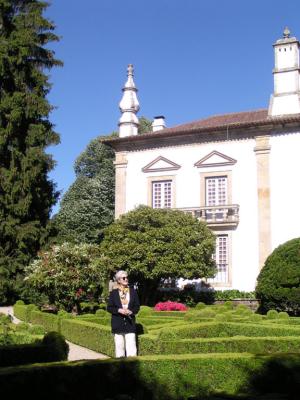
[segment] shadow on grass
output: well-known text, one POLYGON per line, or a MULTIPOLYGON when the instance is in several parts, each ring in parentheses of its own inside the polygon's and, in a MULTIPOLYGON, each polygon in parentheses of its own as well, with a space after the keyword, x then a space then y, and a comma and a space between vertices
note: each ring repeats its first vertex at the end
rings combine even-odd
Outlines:
POLYGON ((212 369, 206 368, 204 373, 208 375, 203 381, 198 380, 200 365, 195 363, 192 367, 183 359, 180 364, 168 360, 168 365, 163 358, 157 362, 151 359, 140 361, 136 359, 76 362, 70 363, 37 364, 32 366, 14 367, 0 369, 0 388, 1 398, 19 398, 63 400, 75 399, 110 400, 193 400, 250 400, 254 399, 269 400, 298 400, 300 391, 300 360, 299 355, 274 357, 263 364, 262 368, 256 370, 244 368, 243 375, 246 379, 247 383, 225 392, 221 394, 219 385, 214 384, 214 380, 231 380, 228 367, 220 379, 212 369), (227 393, 235 393, 233 396, 227 393))

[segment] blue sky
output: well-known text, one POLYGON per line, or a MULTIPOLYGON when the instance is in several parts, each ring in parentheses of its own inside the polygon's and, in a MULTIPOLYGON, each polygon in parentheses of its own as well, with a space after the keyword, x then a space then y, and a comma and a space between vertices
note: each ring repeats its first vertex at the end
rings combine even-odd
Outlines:
MULTIPOLYGON (((57 57, 64 62, 64 67, 50 71, 50 80, 53 86, 49 96, 50 103, 56 107, 50 117, 61 137, 61 144, 48 150, 57 162, 56 168, 49 175, 56 183, 58 189, 65 193, 75 178, 73 167, 74 161, 92 139, 99 135, 105 135, 117 129, 120 114, 118 104, 122 96, 121 89, 126 79, 127 64, 134 64, 136 85, 139 90, 138 95, 141 108, 138 115, 151 119, 156 115, 164 115, 168 127, 217 114, 266 108, 273 89, 272 69, 274 65, 272 44, 281 36, 286 24, 295 36, 300 40, 300 0, 256 0, 70 0, 53 0, 45 15, 57 25, 56 33, 61 37, 60 42, 52 45, 57 57)), ((54 214, 59 208, 59 204, 53 209, 54 214)))

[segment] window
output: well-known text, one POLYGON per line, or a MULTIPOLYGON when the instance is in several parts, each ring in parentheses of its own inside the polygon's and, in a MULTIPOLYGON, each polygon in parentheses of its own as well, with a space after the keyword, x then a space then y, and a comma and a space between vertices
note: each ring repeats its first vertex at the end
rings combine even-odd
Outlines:
POLYGON ((209 282, 216 283, 225 283, 225 284, 229 282, 229 278, 228 274, 229 270, 229 265, 228 242, 228 235, 218 235, 216 238, 216 249, 214 257, 217 267, 217 272, 214 278, 213 279, 209 279, 209 282))
POLYGON ((227 176, 221 176, 217 177, 207 177, 205 181, 206 191, 206 206, 226 205, 227 203, 227 176))
POLYGON ((172 206, 172 182, 171 180, 167 180, 165 181, 153 181, 152 184, 152 207, 155 208, 171 208, 172 206))

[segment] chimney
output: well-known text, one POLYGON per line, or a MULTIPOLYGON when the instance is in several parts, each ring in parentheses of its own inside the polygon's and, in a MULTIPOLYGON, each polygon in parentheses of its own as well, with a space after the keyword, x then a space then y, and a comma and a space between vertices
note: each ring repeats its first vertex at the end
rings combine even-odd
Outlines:
POLYGON ((300 44, 296 37, 291 37, 289 29, 285 28, 282 38, 276 41, 274 45, 273 44, 275 56, 275 67, 273 71, 274 79, 274 92, 270 99, 269 110, 269 116, 277 116, 289 114, 296 114, 300 113, 300 74, 299 51, 300 44))
POLYGON ((155 132, 166 128, 165 119, 165 117, 163 116, 156 116, 153 121, 152 124, 152 131, 155 132))

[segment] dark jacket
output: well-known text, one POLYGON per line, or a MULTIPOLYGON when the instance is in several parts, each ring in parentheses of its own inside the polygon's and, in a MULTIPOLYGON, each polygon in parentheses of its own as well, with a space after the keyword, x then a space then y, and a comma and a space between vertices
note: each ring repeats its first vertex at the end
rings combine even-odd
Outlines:
POLYGON ((133 314, 130 316, 125 316, 118 313, 118 309, 123 307, 120 298, 118 288, 111 291, 108 302, 107 311, 112 314, 111 325, 112 329, 112 333, 122 334, 125 333, 136 333, 135 315, 139 312, 140 306, 139 299, 137 293, 134 288, 130 287, 129 292, 130 298, 128 308, 133 314))

